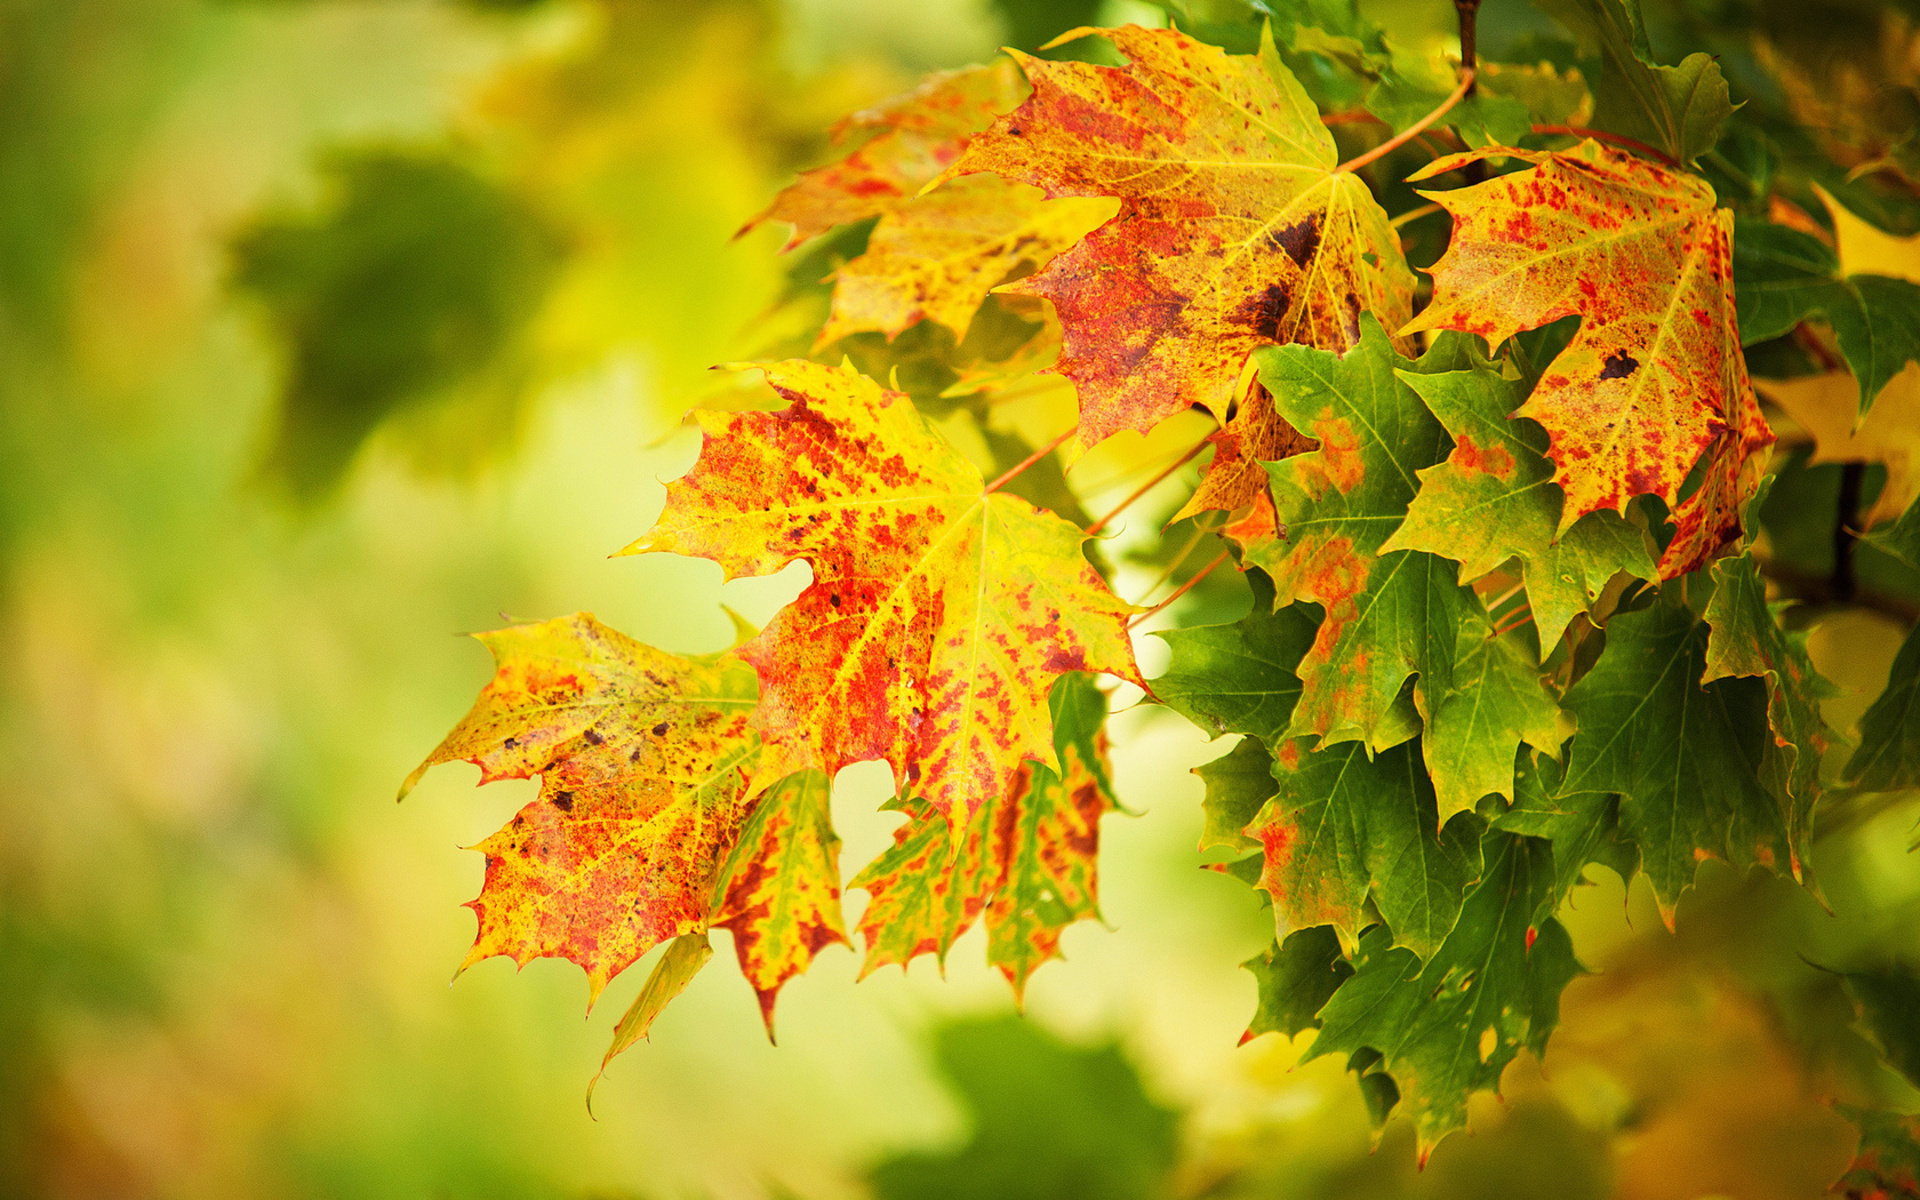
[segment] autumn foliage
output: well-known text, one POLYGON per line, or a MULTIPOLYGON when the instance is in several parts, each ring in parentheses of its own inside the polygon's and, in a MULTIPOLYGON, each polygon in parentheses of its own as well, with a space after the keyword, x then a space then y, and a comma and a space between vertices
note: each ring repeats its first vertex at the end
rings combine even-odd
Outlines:
POLYGON ((1063 928, 1096 915, 1099 823, 1115 806, 1104 728, 1112 692, 1125 685, 1235 744, 1202 774, 1212 864, 1264 893, 1277 921, 1248 1035, 1319 1029, 1309 1054, 1346 1053, 1377 1115, 1406 1111, 1430 1148, 1521 1050, 1543 1051, 1579 962, 1554 913, 1592 864, 1647 877, 1668 919, 1707 857, 1811 879, 1808 851, 1824 797, 1920 785, 1920 643, 1909 639, 1853 750, 1820 716, 1826 694, 1760 534, 1778 424, 1813 430, 1828 458, 1885 465, 1882 498, 1843 532, 1920 569, 1912 450, 1920 383, 1920 286, 1847 250, 1865 224, 1804 171, 1742 195, 1702 164, 1735 108, 1713 61, 1653 62, 1631 4, 1587 0, 1551 6, 1606 65, 1591 78, 1555 65, 1436 62, 1409 74, 1377 28, 1274 17, 1229 49, 1181 28, 1075 31, 1080 60, 1018 54, 949 74, 841 124, 837 159, 804 174, 755 219, 791 225, 789 248, 832 246, 832 283, 790 297, 759 373, 772 388, 694 414, 703 447, 654 526, 626 549, 712 558, 730 579, 807 563, 813 576, 797 599, 722 655, 682 659, 631 641, 585 613, 482 635, 497 669, 472 711, 422 766, 467 758, 490 779, 540 776, 540 795, 490 840, 473 960, 571 958, 599 990, 657 944, 672 943, 608 1052, 629 1046, 709 956, 708 930, 726 928, 772 1033, 777 991, 847 932, 827 793, 842 766, 887 762, 903 819, 891 848, 857 873, 866 971, 946 951, 976 921, 1015 992, 1058 951, 1063 928), (1220 564, 1244 573, 1253 610, 1237 623, 1165 630, 1172 665, 1146 680, 1133 655, 1145 607, 1114 593, 1101 522, 1066 516, 1072 494, 1034 483, 1095 446, 1197 409, 1217 426, 1181 463, 1212 450, 1153 560, 1184 592, 1220 564), (1070 384, 1079 419, 1039 446, 1006 431, 1009 405, 1070 384), (1795 346, 1824 369, 1755 387, 1744 348, 1795 346), (941 432, 956 414, 987 431, 985 461, 941 432), (1409 264, 1412 230, 1446 250, 1409 264))

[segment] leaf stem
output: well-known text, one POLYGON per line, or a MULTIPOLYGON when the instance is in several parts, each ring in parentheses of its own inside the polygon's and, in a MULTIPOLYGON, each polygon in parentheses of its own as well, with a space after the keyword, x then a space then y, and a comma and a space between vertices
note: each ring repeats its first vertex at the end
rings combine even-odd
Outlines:
POLYGON ((1191 537, 1176 555, 1171 559, 1143 593, 1143 596, 1152 594, 1181 566, 1204 539, 1209 531, 1196 525, 1191 537))
POLYGON ((1223 548, 1221 552, 1208 564, 1156 605, 1131 619, 1128 623, 1129 629, 1135 627, 1168 607, 1200 582, 1229 557, 1230 549, 1223 548))
POLYGON ((996 491, 1047 456, 1064 443, 1077 432, 1077 423, 1036 451, 1027 458, 998 477, 985 487, 984 494, 991 494, 996 491))
POLYGON ((1090 536, 1097 533, 1123 511, 1185 464, 1193 459, 1210 443, 1203 439, 1131 493, 1112 510, 1089 526, 1084 532, 1090 536))
POLYGON ((1396 230, 1413 221, 1430 214, 1441 211, 1441 206, 1436 203, 1426 203, 1389 220, 1389 227, 1396 230))
POLYGON ((1432 111, 1406 130, 1371 150, 1334 168, 1336 173, 1353 172, 1381 158, 1417 137, 1464 98, 1473 84, 1475 72, 1470 68, 1464 71, 1462 79, 1453 92, 1432 111))
POLYGON ((1579 126, 1555 125, 1532 125, 1531 134, 1559 135, 1594 139, 1611 143, 1634 150, 1658 160, 1669 167, 1677 169, 1682 165, 1669 155, 1641 141, 1606 131, 1579 126))

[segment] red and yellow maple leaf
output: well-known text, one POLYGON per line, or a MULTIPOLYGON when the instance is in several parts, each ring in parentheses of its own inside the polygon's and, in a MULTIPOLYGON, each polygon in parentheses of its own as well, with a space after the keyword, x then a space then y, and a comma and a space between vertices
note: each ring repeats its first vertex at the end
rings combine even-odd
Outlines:
POLYGON ((912 91, 843 118, 831 131, 835 145, 866 138, 840 160, 805 172, 762 212, 743 225, 742 234, 769 220, 787 221, 794 230, 785 248, 790 249, 834 227, 887 213, 910 199, 957 158, 971 136, 1020 102, 1028 89, 1012 61, 997 57, 992 63, 934 74, 912 91))
POLYGON ((752 668, 730 655, 685 659, 643 645, 582 614, 476 635, 494 655, 497 670, 468 714, 403 785, 402 796, 434 765, 465 758, 482 768, 482 782, 541 775, 541 792, 502 829, 475 847, 488 856, 482 893, 470 905, 479 920, 478 936, 461 967, 501 954, 523 965, 537 957, 566 957, 586 970, 593 999, 613 977, 661 941, 705 930, 719 871, 749 813, 746 776, 760 748, 749 722, 757 691, 752 668))
POLYGON ((667 551, 714 559, 729 577, 770 574, 801 558, 813 567, 813 583, 737 653, 759 671, 763 700, 754 722, 767 740, 768 778, 811 766, 832 774, 848 763, 883 759, 892 766, 900 793, 922 795, 960 831, 977 808, 1005 794, 1023 759, 1045 756, 1052 741, 1046 694, 1055 677, 1070 671, 1102 672, 1140 683, 1125 625, 1132 608, 1112 595, 1084 557, 1082 530, 1007 493, 987 493, 980 470, 941 437, 903 394, 885 391, 857 371, 797 360, 763 367, 770 383, 792 406, 778 412, 696 413, 706 438, 700 459, 685 477, 671 484, 659 524, 627 552, 667 551))
POLYGON ((1279 461, 1316 448, 1317 442, 1301 433, 1276 412, 1272 397, 1257 381, 1227 423, 1207 439, 1214 447, 1214 453, 1192 498, 1171 518, 1175 521, 1209 510, 1233 511, 1254 503, 1267 495, 1269 476, 1264 463, 1279 461))
POLYGON ((1707 182, 1587 141, 1565 154, 1492 147, 1440 159, 1411 178, 1424 179, 1492 156, 1518 157, 1534 166, 1471 186, 1427 194, 1451 213, 1455 223, 1450 247, 1434 267, 1434 303, 1401 331, 1451 329, 1480 334, 1496 346, 1515 334, 1577 313, 1580 330, 1549 366, 1517 415, 1534 419, 1548 431, 1556 482, 1565 493, 1558 532, 1588 513, 1604 509, 1622 513, 1634 495, 1655 494, 1672 506, 1678 531, 1659 566, 1664 579, 1702 566, 1739 528, 1739 511, 1760 478, 1758 455, 1771 441, 1746 375, 1736 324, 1730 260, 1731 214, 1717 208, 1707 182), (1679 491, 1698 459, 1711 452, 1704 480, 1684 501, 1679 491))
POLYGON ((1064 349, 1054 369, 1076 382, 1082 409, 1080 437, 1089 446, 1122 429, 1144 430, 1196 403, 1224 417, 1250 351, 1265 344, 1297 342, 1338 351, 1357 341, 1359 314, 1370 311, 1392 329, 1409 317, 1413 282, 1387 218, 1363 181, 1336 168, 1336 148, 1311 101, 1269 46, 1258 56, 1231 55, 1178 32, 1127 27, 1101 32, 1131 61, 1124 69, 1016 55, 1035 90, 1027 102, 975 137, 948 175, 987 171, 1044 189, 1050 197, 1117 197, 1119 215, 1010 289, 1052 300, 1064 328, 1064 349))

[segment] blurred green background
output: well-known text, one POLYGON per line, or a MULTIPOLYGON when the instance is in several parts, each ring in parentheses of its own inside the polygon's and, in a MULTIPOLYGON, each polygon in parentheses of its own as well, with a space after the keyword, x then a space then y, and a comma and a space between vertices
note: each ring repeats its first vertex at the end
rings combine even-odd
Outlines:
MULTIPOLYGON (((1178 719, 1139 709, 1117 718, 1116 772, 1135 816, 1106 821, 1101 925, 1081 925, 1030 988, 1024 1022, 972 933, 947 960, 854 983, 856 955, 836 947, 782 994, 779 1048, 766 1044, 752 992, 729 968, 705 972, 583 1105, 588 1078, 649 963, 627 973, 584 1021, 585 982, 570 964, 485 962, 446 987, 471 938, 482 839, 529 797, 530 783, 475 789, 472 768, 445 767, 398 807, 391 796, 489 675, 485 651, 456 633, 581 610, 674 651, 712 651, 730 638, 722 601, 759 621, 802 586, 799 572, 723 586, 713 563, 607 556, 646 529, 696 445, 677 420, 785 286, 780 229, 729 239, 798 168, 821 160, 829 122, 934 68, 983 59, 1006 39, 1032 44, 1070 20, 1164 19, 1130 4, 745 0, 0 0, 0 1078, 0 1195, 37 1197, 922 1196, 1816 1196, 1853 1154, 1853 1132, 1823 1101, 1888 1087, 1857 1036, 1800 1037, 1845 997, 1808 959, 1920 926, 1901 805, 1838 831, 1826 888, 1835 917, 1785 885, 1712 873, 1668 936, 1645 896, 1609 879, 1569 915, 1585 962, 1608 969, 1570 988, 1557 1050, 1509 1071, 1508 1106, 1482 1096, 1473 1137, 1451 1140, 1416 1174, 1408 1128, 1390 1123, 1377 1155, 1359 1093, 1331 1058, 1294 1071, 1295 1048, 1274 1037, 1236 1047, 1255 1002, 1242 962, 1269 944, 1272 920, 1238 882, 1197 868, 1200 784, 1187 771, 1222 752, 1178 719)), ((849 876, 889 842, 885 769, 870 763, 842 775, 834 802, 849 876)), ((1900 631, 1864 615, 1815 635, 1822 665, 1848 686, 1877 689, 1900 631)), ((1404 36, 1444 37, 1450 6, 1426 4, 1404 36)))

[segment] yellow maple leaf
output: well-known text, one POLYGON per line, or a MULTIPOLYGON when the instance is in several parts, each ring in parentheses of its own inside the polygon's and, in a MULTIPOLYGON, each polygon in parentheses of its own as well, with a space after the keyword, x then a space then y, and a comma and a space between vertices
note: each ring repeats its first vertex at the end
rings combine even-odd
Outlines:
POLYGON ((1882 463, 1887 469, 1887 481, 1872 508, 1859 519, 1861 529, 1902 515, 1920 492, 1920 476, 1914 469, 1920 457, 1920 363, 1910 362, 1881 392, 1873 407, 1855 428, 1859 393, 1851 373, 1839 371, 1788 380, 1755 380, 1755 385, 1766 399, 1780 407, 1816 440, 1812 463, 1841 462, 1882 463))
POLYGON ((591 1002, 618 973, 663 940, 705 931, 718 872, 749 812, 746 775, 759 752, 759 740, 749 724, 756 688, 752 669, 729 654, 694 660, 652 649, 582 614, 475 635, 494 655, 497 671, 466 716, 402 786, 402 796, 434 765, 464 759, 481 766, 483 782, 541 775, 540 794, 499 831, 475 847, 488 857, 482 894, 469 904, 479 919, 479 933, 461 968, 500 954, 522 965, 537 957, 565 957, 587 972, 591 1002))
POLYGON ((796 360, 760 367, 791 407, 777 412, 695 413, 706 439, 700 458, 688 475, 670 484, 659 524, 625 552, 668 551, 714 559, 730 577, 771 574, 800 558, 812 564, 814 582, 737 653, 757 668, 763 702, 754 720, 768 743, 768 778, 811 766, 832 774, 850 762, 885 759, 901 792, 924 796, 960 831, 978 807, 1005 793, 1023 759, 1046 760, 1053 742, 1046 694, 1055 676, 1072 671, 1103 672, 1140 683, 1124 624, 1134 609, 1111 594, 1081 552, 1085 536, 1076 526, 1005 493, 988 493, 978 468, 943 439, 903 395, 882 388, 852 369, 796 360))
POLYGON ((866 251, 836 271, 831 314, 817 341, 822 347, 855 332, 878 330, 892 337, 921 319, 935 320, 962 337, 988 293, 1021 264, 1043 264, 1113 215, 1113 201, 1098 199, 1047 200, 1038 189, 1009 183, 992 175, 960 178, 891 210, 876 223, 866 251))
POLYGON ((1396 329, 1410 314, 1413 282, 1386 216, 1361 179, 1336 169, 1336 148, 1316 109, 1268 43, 1259 56, 1232 55, 1173 30, 1128 27, 1065 34, 1100 33, 1131 61, 1125 69, 1015 55, 1035 89, 1026 103, 974 138, 947 176, 986 171, 1042 188, 1051 197, 1117 197, 1120 214, 1009 290, 1051 299, 1064 327, 1064 349, 1053 369, 1075 381, 1081 404, 1080 439, 1088 447, 1125 428, 1141 431, 1197 403, 1224 419, 1253 348, 1292 341, 1340 351, 1355 343, 1362 311, 1396 329))

